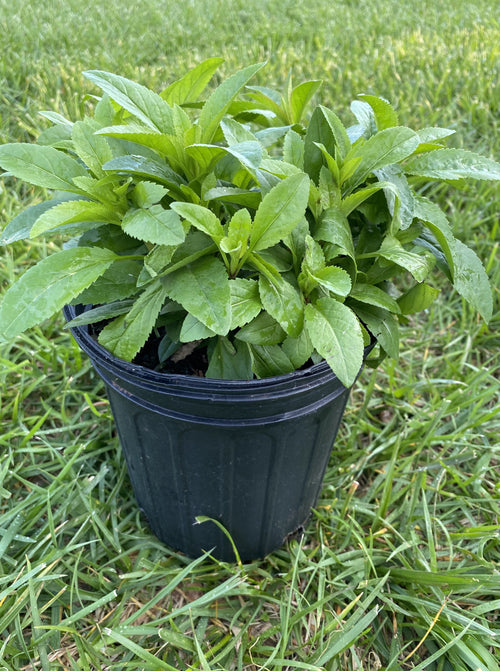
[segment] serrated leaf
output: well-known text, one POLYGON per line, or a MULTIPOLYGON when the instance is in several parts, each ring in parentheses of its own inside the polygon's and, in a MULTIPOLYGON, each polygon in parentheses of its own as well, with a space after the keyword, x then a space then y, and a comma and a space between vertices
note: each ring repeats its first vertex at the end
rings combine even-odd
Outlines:
POLYGON ((105 347, 116 356, 130 362, 145 344, 155 325, 158 316, 167 296, 166 288, 159 282, 154 282, 148 286, 135 302, 128 313, 117 318, 112 322, 104 327, 98 337, 99 343, 105 347))
POLYGON ((216 334, 191 314, 188 314, 183 321, 179 338, 180 342, 185 343, 212 337, 216 334))
POLYGON ((359 306, 356 306, 356 313, 360 319, 367 327, 387 354, 392 358, 397 359, 399 355, 399 325, 397 320, 389 311, 372 306, 367 305, 359 306))
POLYGON ((145 158, 141 156, 128 155, 115 158, 110 161, 103 166, 103 170, 134 175, 145 178, 151 181, 158 182, 165 185, 176 194, 182 195, 180 188, 184 181, 179 176, 164 163, 145 158))
POLYGON ((95 123, 93 124, 89 121, 77 121, 72 128, 72 138, 74 149, 79 157, 90 169, 97 177, 101 177, 105 174, 101 167, 113 157, 111 149, 105 137, 97 135, 94 132, 99 129, 99 125, 95 123))
POLYGON ((122 225, 124 232, 133 237, 153 244, 164 245, 179 245, 185 240, 185 233, 180 219, 177 213, 170 209, 166 210, 160 205, 155 205, 149 208, 130 209, 123 218, 122 225))
POLYGON ((217 69, 224 59, 220 58, 209 58, 204 61, 184 75, 183 77, 171 84, 160 93, 161 98, 167 101, 172 107, 174 104, 181 105, 197 101, 217 69))
POLYGON ((414 213, 415 217, 423 221, 433 234, 437 240, 445 256, 452 275, 454 272, 453 252, 455 239, 446 216, 439 206, 426 198, 416 195, 414 199, 414 213))
POLYGON ((435 299, 439 293, 439 290, 426 284, 422 283, 416 285, 400 297, 398 298, 397 303, 400 309, 401 314, 406 315, 420 312, 427 309, 435 299))
POLYGON ((268 248, 276 244, 291 232, 302 219, 307 206, 309 194, 309 178, 304 174, 297 174, 289 177, 278 183, 263 199, 255 215, 250 241, 250 249, 256 251, 268 248))
POLYGON ((377 253, 384 258, 408 270, 419 283, 424 280, 432 269, 433 264, 428 256, 414 253, 406 250, 396 238, 387 236, 377 253))
POLYGON ((337 208, 329 208, 324 213, 322 217, 318 228, 315 233, 315 238, 338 246, 340 250, 353 259, 355 258, 355 252, 351 229, 347 218, 341 210, 337 208))
POLYGON ((230 329, 232 330, 243 326, 252 320, 258 315, 262 308, 257 281, 252 279, 236 278, 229 281, 231 297, 231 324, 230 329))
POLYGON ((123 314, 128 313, 134 302, 131 298, 124 300, 119 300, 101 305, 92 309, 86 310, 70 321, 66 323, 65 328, 71 328, 96 323, 114 318, 123 314))
POLYGON ((31 184, 50 189, 80 193, 80 189, 72 182, 73 178, 87 175, 87 169, 77 161, 63 152, 49 146, 39 146, 35 144, 23 143, 11 143, 0 146, 0 166, 14 176, 31 184))
POLYGON ((56 199, 45 201, 29 207, 24 210, 11 220, 2 231, 0 235, 0 244, 10 244, 16 241, 30 237, 30 233, 33 225, 39 218, 43 214, 48 210, 63 202, 66 202, 66 199, 56 199))
POLYGON ((382 289, 373 285, 361 283, 356 283, 352 289, 349 295, 352 298, 363 303, 382 308, 397 314, 400 312, 400 307, 399 303, 382 289))
POLYGON ((415 208, 413 191, 409 184, 407 179, 401 166, 396 164, 374 171, 374 173, 382 184, 390 213, 394 217, 396 210, 401 229, 405 230, 410 227, 413 221, 415 208))
POLYGON ((350 308, 332 298, 325 297, 318 300, 315 304, 309 303, 305 310, 305 323, 308 334, 317 352, 323 357, 342 383, 347 387, 352 386, 362 366, 364 346, 362 333, 360 325, 355 315, 350 308))
POLYGON ((250 214, 245 208, 236 211, 229 222, 227 229, 227 234, 221 242, 221 249, 225 252, 231 254, 237 261, 242 258, 244 254, 247 250, 249 237, 251 232, 252 222, 250 214))
POLYGON ((142 181, 136 184, 131 195, 132 200, 136 207, 141 208, 148 208, 155 204, 159 203, 168 191, 164 186, 152 182, 142 181))
POLYGON ((200 142, 205 143, 209 143, 212 141, 220 122, 227 112, 233 100, 257 71, 263 67, 262 63, 249 66, 241 70, 222 82, 219 86, 210 96, 205 103, 201 111, 198 121, 198 125, 200 129, 200 142))
POLYGON ((165 133, 175 133, 172 117, 172 108, 159 95, 147 88, 122 76, 100 70, 84 71, 84 76, 98 86, 116 102, 150 128, 165 133))
POLYGON ((469 248, 460 241, 456 239, 452 248, 453 261, 454 265, 453 282, 454 287, 459 294, 476 309, 487 323, 491 320, 493 309, 493 298, 488 276, 480 260, 472 249, 469 248))
POLYGON ((259 379, 287 374, 294 371, 294 365, 283 351, 279 345, 249 345, 252 359, 252 370, 259 379))
POLYGON ((395 127, 382 130, 371 137, 365 142, 355 147, 349 155, 349 159, 361 159, 353 174, 345 184, 345 189, 350 191, 365 180, 369 174, 386 166, 402 161, 413 153, 419 145, 419 139, 416 133, 407 127, 395 127))
POLYGON ((170 298, 179 303, 190 313, 209 328, 219 335, 227 335, 231 324, 231 298, 229 281, 226 270, 222 262, 213 257, 204 257, 162 278, 165 287, 170 298))
POLYGON ((141 268, 141 264, 136 261, 124 259, 116 261, 90 286, 86 289, 73 300, 73 305, 77 302, 83 304, 101 304, 128 298, 137 292, 137 281, 141 268))
POLYGON ((368 139, 377 132, 377 125, 374 111, 368 103, 360 100, 355 100, 351 102, 350 108, 357 120, 361 131, 361 135, 368 139))
POLYGON ((30 236, 32 238, 65 225, 76 223, 88 222, 120 224, 120 219, 118 218, 114 209, 100 203, 90 201, 72 200, 60 203, 49 209, 38 218, 31 229, 30 236))
POLYGON ((257 209, 262 199, 262 195, 260 191, 251 191, 244 189, 229 187, 215 187, 210 189, 204 194, 204 198, 206 201, 215 200, 219 200, 223 202, 228 202, 245 207, 249 207, 253 209, 257 209))
POLYGON ((236 333, 235 337, 239 340, 249 343, 259 345, 273 345, 282 343, 286 336, 285 332, 277 321, 266 312, 260 312, 254 319, 244 326, 236 333))
POLYGON ((389 102, 383 98, 371 95, 366 95, 364 94, 359 96, 362 100, 370 105, 374 113, 377 128, 379 131, 391 127, 397 126, 399 122, 397 113, 389 102))
POLYGON ((288 282, 280 275, 278 281, 278 276, 271 279, 261 274, 259 280, 259 292, 263 307, 274 319, 276 319, 289 336, 298 336, 303 327, 303 306, 301 293, 288 282))
POLYGON ((414 158, 405 165, 406 172, 411 175, 416 175, 432 179, 451 180, 467 179, 492 180, 500 180, 500 164, 482 155, 461 149, 448 149, 443 148, 421 154, 414 158))
POLYGON ((218 217, 211 211, 205 207, 193 203, 173 202, 169 207, 186 220, 197 229, 203 232, 209 236, 218 244, 224 236, 224 230, 218 217))
POLYGON ((58 252, 42 260, 22 275, 20 279, 7 290, 0 306, 0 337, 4 339, 14 338, 20 333, 50 317, 73 299, 94 282, 118 258, 112 251, 97 248, 75 247, 58 252))
POLYGON ((312 273, 312 277, 317 281, 319 285, 339 296, 345 297, 349 294, 352 284, 350 275, 342 268, 334 266, 327 266, 312 273))
POLYGON ((285 137, 283 149, 283 160, 297 167, 302 171, 304 168, 304 143, 302 138, 298 133, 293 130, 289 130, 285 137))
POLYGON ((217 379, 244 380, 249 380, 253 378, 252 365, 252 361, 249 349, 246 343, 241 342, 232 344, 226 337, 219 336, 216 341, 214 347, 209 349, 209 364, 205 377, 217 379))

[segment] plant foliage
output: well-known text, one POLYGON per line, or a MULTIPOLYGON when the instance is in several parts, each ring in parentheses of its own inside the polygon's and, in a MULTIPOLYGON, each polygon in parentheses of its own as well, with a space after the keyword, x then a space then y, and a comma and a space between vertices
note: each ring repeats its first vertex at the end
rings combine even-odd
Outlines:
POLYGON ((70 325, 105 321, 98 340, 121 359, 133 360, 154 331, 160 336, 160 361, 180 350, 186 342, 208 350, 208 376, 226 378, 266 377, 292 371, 311 361, 325 359, 346 387, 354 382, 372 333, 384 355, 398 357, 399 325, 409 314, 427 308, 438 293, 431 283, 435 270, 443 272, 457 290, 488 322, 492 313, 492 296, 486 272, 475 253, 455 238, 444 212, 428 196, 428 186, 439 180, 456 184, 465 179, 500 180, 500 164, 479 154, 444 147, 449 131, 437 127, 416 131, 400 125, 396 111, 382 97, 362 96, 350 106, 357 123, 346 128, 335 112, 319 104, 308 117, 306 109, 321 84, 316 80, 294 86, 290 77, 284 94, 248 83, 262 69, 262 64, 248 66, 224 80, 207 96, 205 90, 221 59, 208 59, 159 93, 118 75, 102 71, 87 71, 84 76, 103 91, 92 116, 76 122, 52 115, 55 125, 42 133, 37 144, 13 143, 0 146, 0 165, 9 175, 54 192, 53 198, 19 213, 3 230, 3 242, 42 235, 70 236, 66 246, 27 271, 6 293, 0 308, 0 337, 7 340, 54 314, 67 302, 94 305, 70 325))

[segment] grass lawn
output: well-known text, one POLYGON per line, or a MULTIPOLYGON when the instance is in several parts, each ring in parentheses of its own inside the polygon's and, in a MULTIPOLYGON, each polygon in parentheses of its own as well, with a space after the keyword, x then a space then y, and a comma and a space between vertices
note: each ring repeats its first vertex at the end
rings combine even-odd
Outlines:
MULTIPOLYGON (((0 671, 191 669, 241 671, 304 669, 316 671, 497 671, 500 667, 500 377, 498 288, 500 284, 499 229, 500 187, 484 182, 463 189, 441 188, 439 195, 458 236, 467 237, 485 263, 496 292, 495 315, 487 328, 456 294, 444 290, 425 314, 403 327, 400 361, 387 360, 376 370, 366 369, 354 389, 330 461, 320 499, 304 536, 262 560, 243 565, 219 563, 208 555, 194 561, 168 549, 152 536, 136 507, 102 384, 57 317, 0 348, 0 671)), ((396 2, 282 0, 211 0, 103 2, 0 0, 0 141, 32 141, 47 124, 37 111, 50 109, 78 119, 98 92, 80 74, 87 69, 107 69, 160 90, 188 68, 211 56, 224 56, 226 73, 257 61, 268 61, 265 78, 280 87, 291 68, 296 79, 323 78, 322 98, 346 121, 351 119, 348 104, 359 93, 381 94, 395 105, 403 123, 415 127, 438 125, 456 129, 452 144, 500 159, 500 24, 494 0, 396 2)), ((15 276, 50 251, 51 243, 18 243, 0 250, 0 286, 5 289, 15 276)), ((0 181, 0 228, 26 204, 38 202, 43 193, 5 180, 0 181)))

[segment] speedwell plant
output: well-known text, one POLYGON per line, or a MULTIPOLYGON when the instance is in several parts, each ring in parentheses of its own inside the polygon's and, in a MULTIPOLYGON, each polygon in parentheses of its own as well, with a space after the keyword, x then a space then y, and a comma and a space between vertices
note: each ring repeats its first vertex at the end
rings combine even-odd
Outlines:
POLYGON ((492 312, 492 296, 486 272, 474 252, 454 237, 444 212, 426 195, 426 185, 439 180, 456 184, 465 178, 500 180, 500 166, 484 156, 443 146, 452 131, 434 127, 416 131, 401 125, 393 107, 382 98, 364 94, 350 106, 357 123, 346 128, 333 110, 320 105, 309 114, 306 108, 321 84, 316 80, 293 86, 290 78, 284 94, 248 83, 263 65, 252 65, 227 78, 208 97, 203 94, 222 59, 209 59, 158 94, 116 74, 90 70, 84 76, 102 90, 92 116, 73 122, 51 111, 42 114, 54 124, 40 135, 37 144, 13 143, 0 147, 0 165, 7 175, 49 190, 53 196, 20 212, 3 230, 3 243, 46 235, 65 236, 64 248, 41 260, 7 289, 0 307, 0 338, 7 340, 56 313, 67 303, 89 306, 71 325, 93 324, 100 343, 118 357, 131 362, 154 333, 158 346, 158 368, 172 357, 182 359, 198 348, 205 348, 208 362, 206 377, 242 379, 280 375, 324 358, 344 385, 351 386, 361 367, 365 345, 374 337, 384 355, 398 357, 400 320, 431 305, 439 291, 431 285, 436 270, 443 272, 457 290, 488 322, 492 312))

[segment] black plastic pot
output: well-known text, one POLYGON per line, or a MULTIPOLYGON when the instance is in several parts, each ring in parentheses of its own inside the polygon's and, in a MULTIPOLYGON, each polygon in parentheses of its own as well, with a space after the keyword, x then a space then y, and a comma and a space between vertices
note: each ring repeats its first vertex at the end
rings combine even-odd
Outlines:
MULTIPOLYGON (((213 548, 213 556, 226 561, 234 560, 234 553, 226 536, 214 522, 196 523, 196 516, 206 516, 220 521, 231 535, 243 561, 262 557, 281 546, 287 537, 304 526, 318 497, 332 447, 349 394, 324 361, 305 370, 276 377, 247 381, 230 381, 161 373, 117 359, 90 336, 86 327, 76 327, 71 330, 81 348, 86 352, 105 383, 135 496, 154 534, 166 544, 193 557, 213 548)), ((84 308, 67 306, 64 311, 69 321, 84 308)))

